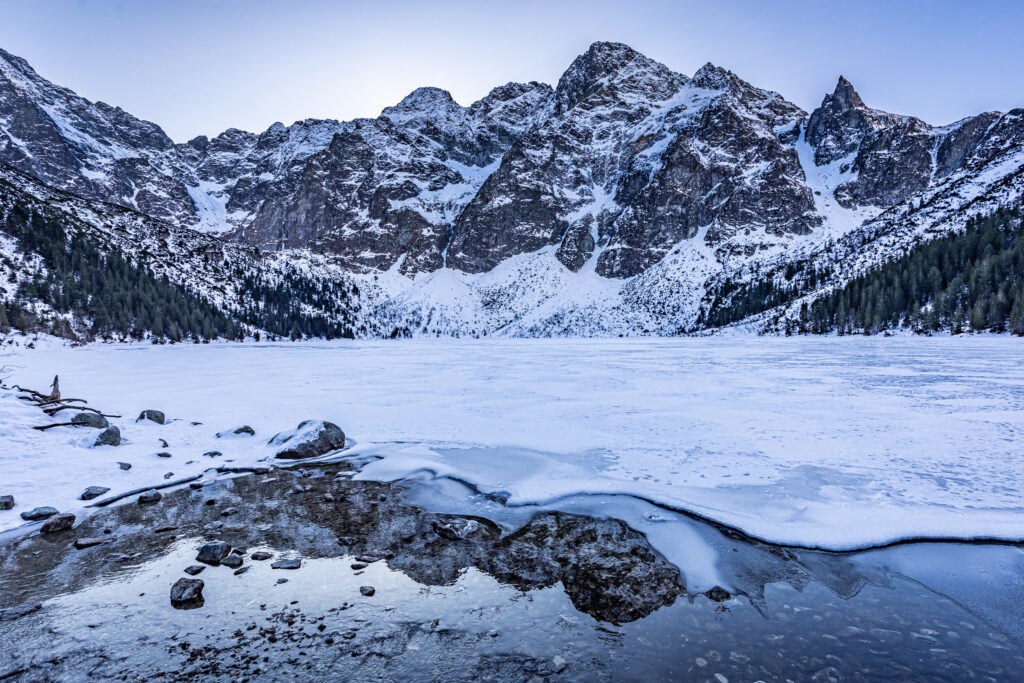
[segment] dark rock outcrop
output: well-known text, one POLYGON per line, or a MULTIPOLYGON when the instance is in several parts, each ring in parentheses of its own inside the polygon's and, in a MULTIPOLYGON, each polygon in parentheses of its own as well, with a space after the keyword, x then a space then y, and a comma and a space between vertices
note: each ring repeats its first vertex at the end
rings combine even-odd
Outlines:
POLYGON ((299 424, 295 429, 280 433, 271 438, 267 445, 277 448, 275 456, 281 459, 306 459, 319 456, 345 447, 345 434, 338 426, 330 422, 309 420, 299 424))

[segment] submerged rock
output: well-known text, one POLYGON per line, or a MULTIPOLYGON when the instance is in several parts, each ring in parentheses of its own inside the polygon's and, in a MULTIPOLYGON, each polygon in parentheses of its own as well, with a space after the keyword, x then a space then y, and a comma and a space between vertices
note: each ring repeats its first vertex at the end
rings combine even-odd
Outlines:
POLYGON ((76 519, 75 515, 70 513, 61 513, 47 520, 40 529, 42 534, 54 533, 67 530, 72 528, 76 519))
POLYGON ((47 506, 43 506, 41 507, 36 507, 29 511, 23 512, 20 515, 23 520, 30 521, 38 521, 46 519, 58 514, 59 511, 55 508, 47 506))
POLYGON ((227 438, 236 437, 255 436, 255 431, 250 425, 241 425, 241 426, 222 431, 216 434, 216 438, 227 438))
POLYGON ((283 459, 306 459, 315 457, 345 447, 345 435, 341 428, 331 422, 308 420, 299 424, 295 429, 279 433, 269 440, 268 445, 278 447, 275 457, 283 459))
POLYGON ((113 425, 108 427, 99 434, 93 445, 94 447, 103 446, 119 446, 121 442, 121 434, 118 427, 113 425))
POLYGON ((13 509, 14 505, 14 499, 12 495, 2 495, 0 498, 0 510, 9 510, 13 509))
POLYGON ((108 420, 100 414, 85 411, 75 414, 71 419, 72 424, 79 426, 84 426, 101 429, 105 429, 110 426, 108 420))
POLYGON ((231 547, 229 544, 223 541, 211 541, 202 546, 196 558, 197 561, 213 565, 218 565, 230 553, 231 547))
POLYGON ((191 578, 182 578, 177 580, 171 589, 170 594, 171 605, 178 609, 190 609, 201 607, 204 601, 202 594, 204 583, 201 579, 191 578))
POLYGON ((106 487, 96 486, 89 486, 80 494, 80 500, 92 500, 110 491, 110 489, 106 487))
POLYGON ((161 425, 165 424, 165 415, 162 411, 150 409, 147 409, 142 411, 136 421, 137 422, 145 420, 151 421, 161 425))

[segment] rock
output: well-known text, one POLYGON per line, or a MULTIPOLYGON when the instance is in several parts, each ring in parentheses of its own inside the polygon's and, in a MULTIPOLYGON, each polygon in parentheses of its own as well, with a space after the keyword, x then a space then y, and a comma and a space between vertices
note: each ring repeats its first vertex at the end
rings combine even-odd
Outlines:
POLYGON ((247 549, 243 547, 236 547, 232 549, 231 554, 240 556, 241 557, 245 555, 247 551, 247 549))
POLYGON ((160 452, 155 455, 158 457, 165 458, 169 458, 173 457, 171 453, 167 452, 160 452))
POLYGON ((299 424, 295 429, 279 433, 269 440, 268 445, 278 447, 275 457, 283 459, 305 459, 319 456, 329 452, 343 448, 345 444, 345 434, 338 426, 330 422, 308 420, 299 424))
POLYGON ((272 563, 272 568, 277 569, 284 569, 293 570, 301 567, 301 558, 285 558, 272 563))
POLYGON ((162 448, 168 448, 169 446, 168 442, 164 439, 160 438, 162 439, 158 439, 160 443, 162 448))
POLYGON ((118 462, 118 467, 119 465, 120 470, 125 471, 130 470, 133 466, 129 463, 122 462, 118 462))
POLYGON ((368 565, 364 563, 358 562, 357 562, 350 565, 353 570, 361 570, 365 569, 368 565))
POLYGON ((47 506, 37 507, 29 511, 23 512, 20 515, 23 520, 30 521, 38 521, 47 519, 59 513, 59 511, 55 508, 47 506))
POLYGON ((159 502, 162 498, 162 494, 158 491, 154 490, 150 490, 139 495, 138 500, 139 504, 146 504, 159 502))
POLYGON ((112 539, 99 537, 85 537, 76 539, 74 545, 76 549, 84 549, 102 544, 107 542, 112 539))
POLYGON ((255 431, 250 425, 243 425, 241 426, 225 430, 216 434, 216 438, 225 438, 255 436, 255 431))
POLYGON ((200 573, 205 570, 206 566, 204 565, 190 565, 184 569, 184 572, 190 575, 194 576, 200 573))
POLYGON ((202 546, 196 558, 197 561, 213 565, 219 564, 230 553, 231 547, 229 544, 223 541, 211 541, 202 546))
POLYGON ((262 561, 270 559, 273 555, 272 553, 265 551, 256 551, 251 554, 251 560, 262 561))
POLYGON ((218 500, 210 498, 212 499, 208 499, 203 503, 208 506, 212 506, 216 504, 218 500))
POLYGON ((480 528, 479 523, 472 519, 458 518, 450 520, 434 522, 433 527, 435 532, 440 536, 449 540, 461 540, 471 535, 480 528))
POLYGON ((54 533, 67 530, 72 528, 76 518, 74 514, 68 513, 61 513, 44 522, 40 530, 42 534, 54 533))
POLYGON ((83 426, 101 429, 105 429, 110 426, 108 420, 100 414, 84 411, 74 415, 71 419, 72 424, 79 426, 83 426))
POLYGON ((165 525, 154 529, 154 533, 163 533, 171 531, 177 530, 178 527, 173 525, 165 525))
POLYGON ((174 473, 173 472, 169 472, 164 474, 162 479, 167 480, 171 479, 174 475, 174 473))
POLYGON ((177 580, 170 590, 170 597, 172 606, 178 609, 190 609, 202 606, 203 602, 202 591, 204 587, 204 581, 194 578, 182 578, 177 580))
POLYGON ((209 451, 202 454, 206 457, 218 457, 222 455, 222 452, 214 450, 213 451, 209 451))
POLYGON ((220 512, 221 516, 230 516, 235 514, 239 511, 237 507, 227 507, 220 512))
POLYGON ((92 500, 108 492, 110 489, 106 487, 96 486, 89 486, 80 494, 80 500, 92 500))
POLYGON ((731 596, 729 592, 719 586, 716 586, 706 592, 705 594, 711 601, 721 603, 729 600, 731 596))
POLYGON ((283 584, 288 582, 288 579, 286 578, 280 578, 275 582, 278 584, 283 584))
POLYGON ((116 426, 111 425, 99 434, 94 444, 94 447, 103 446, 119 446, 121 442, 121 436, 119 428, 116 426))
POLYGON ((137 422, 147 420, 154 422, 161 425, 165 424, 165 414, 161 411, 150 409, 142 411, 136 421, 137 422))
POLYGON ((205 482, 199 481, 194 481, 189 483, 189 488, 193 490, 198 490, 203 488, 205 482))
POLYGON ((370 597, 375 594, 375 589, 373 586, 365 585, 360 587, 360 592, 363 596, 370 597))
POLYGON ((0 498, 0 510, 9 510, 13 509, 14 505, 14 499, 12 495, 2 495, 0 498))
POLYGON ((241 566, 243 562, 241 557, 237 555, 231 554, 221 559, 221 564, 230 568, 237 568, 241 566))
POLYGON ((244 566, 239 568, 234 571, 234 575, 239 575, 243 574, 248 571, 251 567, 249 566, 244 566))

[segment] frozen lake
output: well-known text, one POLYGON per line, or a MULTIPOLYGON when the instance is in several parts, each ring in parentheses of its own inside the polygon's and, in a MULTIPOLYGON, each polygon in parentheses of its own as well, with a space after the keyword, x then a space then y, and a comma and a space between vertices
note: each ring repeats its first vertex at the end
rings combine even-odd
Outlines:
MULTIPOLYGON (((912 537, 1024 539, 1024 341, 1007 336, 967 338, 789 338, 565 340, 460 340, 322 343, 100 346, 19 351, 3 355, 12 382, 44 390, 58 373, 65 393, 120 416, 125 446, 85 449, 81 430, 56 429, 39 433, 25 427, 48 421, 37 409, 19 405, 10 395, 0 400, 0 494, 14 493, 18 507, 0 518, 0 530, 21 524, 15 513, 42 504, 74 511, 78 494, 87 485, 110 487, 112 493, 198 472, 215 464, 245 464, 267 457, 266 438, 305 419, 327 419, 340 425, 354 444, 343 456, 361 464, 361 478, 386 481, 412 478, 454 505, 453 478, 502 497, 509 506, 578 507, 590 501, 624 500, 622 516, 648 533, 675 510, 691 512, 774 542, 832 549, 863 548, 912 537), (254 426, 256 438, 220 443, 214 433, 242 423, 254 426), (175 421, 163 427, 132 422, 143 408, 158 408, 175 421), (215 462, 201 455, 215 446, 225 454, 215 462), (125 473, 115 464, 125 460, 134 466, 125 473)), ((602 504, 602 513, 616 517, 617 502, 602 504)))

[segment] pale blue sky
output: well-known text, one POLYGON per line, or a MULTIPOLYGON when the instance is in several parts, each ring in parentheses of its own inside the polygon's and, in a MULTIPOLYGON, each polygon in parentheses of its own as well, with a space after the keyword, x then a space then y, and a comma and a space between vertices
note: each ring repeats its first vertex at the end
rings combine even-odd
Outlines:
POLYGON ((93 100, 102 100, 158 123, 177 141, 234 127, 260 132, 276 120, 288 123, 307 117, 347 119, 375 115, 416 87, 430 84, 448 89, 461 104, 469 104, 495 86, 514 80, 555 82, 574 57, 596 40, 621 41, 689 76, 708 60, 728 68, 756 85, 773 89, 810 111, 843 73, 871 106, 922 117, 933 124, 948 123, 979 111, 1024 107, 1024 2, 1001 1, 975 2, 866 1, 854 2, 633 1, 411 2, 242 1, 44 0, 0 0, 0 46, 29 60, 42 75, 93 100))

